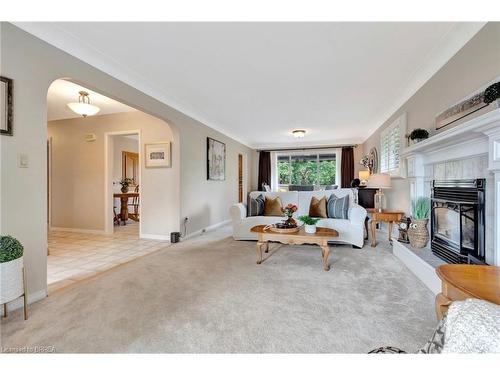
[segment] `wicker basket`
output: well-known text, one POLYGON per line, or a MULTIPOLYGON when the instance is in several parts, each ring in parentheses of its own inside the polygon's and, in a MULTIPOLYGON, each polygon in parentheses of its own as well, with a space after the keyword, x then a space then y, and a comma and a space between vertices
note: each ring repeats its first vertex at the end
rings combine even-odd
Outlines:
POLYGON ((422 248, 426 246, 429 239, 429 235, 427 227, 428 219, 418 220, 413 219, 408 230, 408 235, 411 246, 417 248, 422 248))
POLYGON ((300 230, 300 227, 290 228, 279 228, 272 226, 268 226, 270 227, 265 229, 268 230, 272 232, 284 234, 296 233, 297 232, 300 230))

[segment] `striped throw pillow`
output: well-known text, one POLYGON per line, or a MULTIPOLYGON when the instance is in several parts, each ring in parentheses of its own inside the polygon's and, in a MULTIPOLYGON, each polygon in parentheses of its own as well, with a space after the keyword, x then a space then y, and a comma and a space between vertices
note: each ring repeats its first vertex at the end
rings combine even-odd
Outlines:
POLYGON ((265 200, 262 194, 261 194, 255 198, 250 197, 250 194, 248 197, 248 205, 247 216, 262 216, 264 211, 264 208, 265 200))
POLYGON ((328 200, 327 205, 327 214, 328 218, 343 219, 348 219, 349 199, 349 194, 339 199, 335 194, 331 194, 328 200))

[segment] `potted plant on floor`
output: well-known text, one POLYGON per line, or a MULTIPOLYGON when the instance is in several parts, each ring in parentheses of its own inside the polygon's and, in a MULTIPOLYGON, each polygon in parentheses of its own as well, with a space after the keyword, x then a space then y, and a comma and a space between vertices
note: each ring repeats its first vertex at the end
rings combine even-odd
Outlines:
POLYGON ((303 215, 298 217, 299 220, 304 223, 305 228, 305 232, 311 234, 316 233, 316 226, 317 222, 321 219, 315 218, 311 218, 311 217, 307 215, 303 215))
POLYGON ((0 304, 4 304, 4 316, 7 316, 7 303, 12 301, 24 295, 24 310, 25 320, 27 316, 26 287, 23 260, 23 247, 18 240, 10 236, 0 236, 0 304))
POLYGON ((412 202, 412 218, 410 226, 408 230, 408 235, 411 247, 421 248, 426 247, 429 237, 427 226, 429 218, 430 210, 430 199, 425 197, 420 197, 412 202))

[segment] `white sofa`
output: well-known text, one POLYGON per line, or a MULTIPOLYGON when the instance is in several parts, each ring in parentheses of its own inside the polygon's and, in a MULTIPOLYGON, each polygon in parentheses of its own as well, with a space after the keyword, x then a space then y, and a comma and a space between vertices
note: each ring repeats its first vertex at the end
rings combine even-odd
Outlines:
MULTIPOLYGON (((317 226, 338 230, 339 237, 332 238, 332 242, 339 242, 351 244, 358 247, 363 247, 364 243, 364 223, 367 213, 364 208, 355 203, 356 200, 352 189, 334 189, 336 190, 318 191, 271 192, 251 192, 250 196, 254 198, 261 194, 265 197, 269 197, 273 198, 279 196, 284 207, 290 203, 297 205, 299 210, 293 216, 308 215, 311 198, 315 197, 319 199, 323 197, 329 198, 332 193, 340 198, 349 195, 349 204, 348 219, 336 219, 326 218, 322 219, 318 222, 317 226)), ((265 225, 277 223, 284 219, 284 217, 270 216, 255 216, 247 217, 247 205, 242 203, 231 206, 230 212, 233 229, 233 237, 237 240, 257 240, 257 235, 249 231, 254 225, 265 225)))

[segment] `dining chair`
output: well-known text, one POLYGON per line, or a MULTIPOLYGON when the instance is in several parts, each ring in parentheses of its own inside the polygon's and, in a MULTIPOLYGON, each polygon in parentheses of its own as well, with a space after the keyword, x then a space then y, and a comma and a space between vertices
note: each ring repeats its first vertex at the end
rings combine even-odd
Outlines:
MULTIPOLYGON (((135 196, 137 197, 132 197, 132 202, 128 204, 128 206, 133 208, 133 210, 129 210, 129 217, 135 221, 139 221, 139 205, 140 203, 139 196, 135 196)), ((139 185, 137 185, 134 190, 135 193, 139 193, 139 185)))

